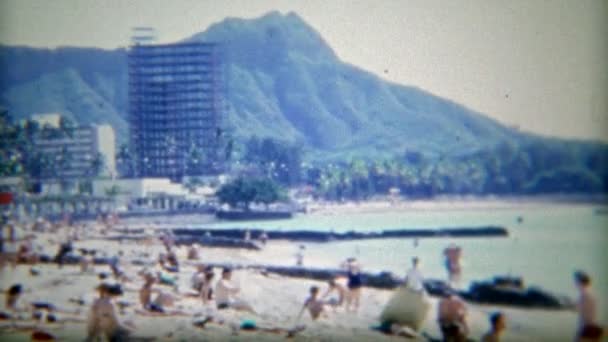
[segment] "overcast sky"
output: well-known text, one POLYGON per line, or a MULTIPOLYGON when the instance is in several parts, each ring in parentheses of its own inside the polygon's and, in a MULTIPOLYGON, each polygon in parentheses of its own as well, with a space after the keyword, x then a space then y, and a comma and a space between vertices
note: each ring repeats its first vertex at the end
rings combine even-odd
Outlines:
POLYGON ((296 12, 321 34, 341 59, 399 83, 417 86, 482 112, 508 125, 543 134, 608 140, 608 1, 601 0, 441 1, 372 0, 364 1, 285 1, 123 0, 102 1, 84 0, 0 0, 0 44, 25 45, 40 47, 77 46, 112 48, 128 45, 132 26, 153 26, 157 29, 161 43, 175 41, 204 30, 210 25, 227 17, 254 18, 272 10, 296 12))

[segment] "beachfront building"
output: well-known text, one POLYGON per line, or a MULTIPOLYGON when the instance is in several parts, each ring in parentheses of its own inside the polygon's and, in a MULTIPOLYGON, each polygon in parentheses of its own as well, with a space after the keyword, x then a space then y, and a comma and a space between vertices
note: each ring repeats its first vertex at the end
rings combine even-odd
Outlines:
MULTIPOLYGON (((115 167, 115 136, 113 128, 107 124, 96 125, 89 124, 74 126, 69 133, 55 134, 46 134, 43 130, 33 138, 34 152, 47 159, 48 165, 42 168, 39 178, 56 180, 65 179, 79 179, 97 176, 105 176, 112 177, 116 174, 115 167)), ((36 115, 31 119, 43 127, 50 127, 60 131, 59 123, 60 119, 56 113, 47 115, 36 115)))
POLYGON ((213 43, 189 42, 159 45, 136 41, 128 52, 129 70, 129 115, 131 147, 134 153, 136 173, 138 177, 165 177, 175 181, 181 181, 184 176, 212 175, 220 173, 223 168, 223 163, 219 150, 222 137, 221 123, 222 113, 221 88, 221 71, 218 45, 213 43))
POLYGON ((128 179, 97 179, 93 181, 92 191, 92 195, 98 197, 111 196, 115 204, 115 208, 120 212, 155 212, 153 211, 183 212, 190 209, 200 213, 202 209, 206 209, 215 194, 215 190, 208 187, 201 188, 198 192, 193 192, 188 189, 182 184, 174 182, 167 178, 130 178, 128 179))

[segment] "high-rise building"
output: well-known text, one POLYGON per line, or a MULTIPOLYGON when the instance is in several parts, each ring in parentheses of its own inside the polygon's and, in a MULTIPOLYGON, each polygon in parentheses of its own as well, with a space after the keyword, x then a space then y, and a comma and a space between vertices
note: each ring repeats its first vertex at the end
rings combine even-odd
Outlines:
MULTIPOLYGON (((107 124, 99 125, 77 125, 68 133, 62 133, 57 135, 47 134, 43 131, 39 132, 33 139, 34 153, 39 153, 42 158, 51 159, 50 163, 53 167, 44 167, 39 177, 43 179, 55 179, 84 178, 101 175, 110 176, 115 176, 115 137, 113 128, 107 124)), ((36 115, 31 119, 42 126, 46 125, 60 131, 59 124, 55 125, 54 121, 59 122, 60 118, 59 114, 36 115)))
POLYGON ((159 45, 137 43, 129 49, 129 115, 131 148, 135 156, 136 172, 139 177, 167 177, 173 180, 180 180, 185 176, 210 175, 220 173, 224 165, 219 150, 222 137, 221 123, 222 115, 221 82, 221 70, 218 45, 213 43, 190 42, 159 45))

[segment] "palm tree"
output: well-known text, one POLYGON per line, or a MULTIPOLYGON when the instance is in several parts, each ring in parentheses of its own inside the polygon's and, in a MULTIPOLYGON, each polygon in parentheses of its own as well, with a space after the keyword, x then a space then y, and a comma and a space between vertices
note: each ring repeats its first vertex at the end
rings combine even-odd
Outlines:
POLYGON ((99 176, 101 173, 105 165, 104 157, 100 152, 96 152, 96 153, 91 161, 90 167, 88 172, 90 176, 95 177, 99 176))
POLYGON ((73 120, 68 117, 64 116, 61 116, 59 123, 59 128, 62 133, 66 136, 72 138, 76 128, 76 124, 73 121, 73 120))
POLYGON ((116 156, 119 172, 123 177, 132 177, 134 174, 134 159, 130 150, 127 145, 124 144, 120 146, 119 151, 116 156))

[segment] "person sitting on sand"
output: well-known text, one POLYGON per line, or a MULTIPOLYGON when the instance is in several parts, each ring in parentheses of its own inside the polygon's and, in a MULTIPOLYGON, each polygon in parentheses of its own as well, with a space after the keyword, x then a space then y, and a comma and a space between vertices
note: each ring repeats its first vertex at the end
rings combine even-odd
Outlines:
POLYGON ((347 291, 346 287, 339 283, 334 279, 328 281, 329 286, 325 294, 321 297, 324 299, 332 293, 337 291, 337 297, 330 298, 326 303, 331 306, 335 309, 342 306, 344 304, 345 298, 347 295, 347 291))
POLYGON ((145 311, 135 311, 141 314, 154 315, 186 315, 188 314, 178 310, 169 311, 165 307, 170 307, 174 305, 175 301, 174 297, 152 287, 156 280, 155 276, 149 273, 144 276, 144 283, 139 292, 140 302, 145 311), (152 301, 152 293, 158 293, 157 297, 152 301))
POLYGON ((21 296, 23 292, 23 288, 21 284, 14 284, 6 291, 5 306, 6 309, 13 311, 24 311, 18 307, 18 301, 21 296))
POLYGON ((17 266, 18 258, 19 243, 21 240, 21 236, 19 228, 15 224, 10 223, 3 227, 2 228, 2 248, 0 258, 0 269, 4 268, 6 262, 10 263, 13 269, 17 266))
POLYGON ((68 254, 73 251, 73 247, 72 242, 69 238, 64 241, 64 242, 60 244, 59 249, 54 259, 58 264, 58 268, 63 268, 62 267, 68 254))
POLYGON ((159 263, 162 268, 168 272, 175 273, 179 272, 179 264, 178 259, 176 254, 173 250, 169 248, 167 253, 165 254, 160 253, 162 254, 159 256, 159 263))
POLYGON ((499 342, 502 334, 506 328, 506 322, 505 315, 500 312, 494 312, 490 317, 490 321, 491 327, 489 331, 481 337, 481 342, 499 342))
POLYGON ((111 258, 109 264, 110 267, 113 275, 116 279, 120 281, 124 281, 128 280, 128 279, 122 268, 121 263, 122 256, 124 255, 123 251, 118 251, 118 254, 111 258))
POLYGON ((140 303, 145 310, 160 312, 163 312, 162 308, 157 307, 152 301, 152 294, 154 291, 152 287, 156 281, 156 277, 150 273, 144 275, 144 283, 142 287, 139 292, 140 303))
POLYGON ((35 239, 35 235, 28 235, 19 247, 17 258, 17 263, 32 264, 36 264, 39 259, 37 252, 36 254, 35 245, 32 239, 35 239))
POLYGON ((233 297, 241 290, 231 282, 232 270, 228 268, 224 268, 222 272, 222 277, 217 283, 215 288, 216 304, 218 309, 222 309, 231 308, 242 311, 247 311, 255 314, 255 312, 249 304, 242 300, 233 297))
POLYGON ((198 264, 195 273, 192 275, 191 280, 191 285, 192 289, 196 291, 198 293, 200 293, 202 285, 203 285, 205 277, 205 272, 206 266, 203 264, 198 264))
POLYGON ((439 302, 438 305, 438 316, 437 318, 440 329, 443 335, 443 340, 456 342, 465 341, 469 331, 466 321, 466 308, 464 302, 460 299, 451 291, 447 291, 439 302))
POLYGON ((313 320, 317 320, 324 312, 324 302, 318 298, 319 287, 313 286, 310 289, 310 296, 306 299, 302 308, 299 314, 298 313, 298 318, 301 316, 304 310, 308 309, 310 315, 313 320))
POLYGON ((188 260, 198 260, 200 259, 199 250, 198 244, 193 244, 193 245, 189 247, 187 257, 188 260))
POLYGON ((421 272, 419 268, 419 259, 415 256, 412 260, 412 268, 408 270, 405 279, 405 283, 406 287, 415 291, 420 292, 425 291, 424 283, 424 279, 421 272))
POLYGON ((578 329, 575 341, 600 341, 603 334, 603 328, 598 324, 597 315, 597 301, 591 289, 591 279, 589 275, 581 270, 574 273, 574 280, 579 292, 579 298, 577 303, 578 319, 578 329))
POLYGON ((81 259, 80 264, 81 273, 85 273, 89 271, 90 267, 93 263, 94 259, 94 255, 96 254, 96 251, 92 250, 80 249, 81 255, 82 255, 81 259))
POLYGON ((205 278, 200 290, 200 295, 202 300, 205 305, 211 300, 212 300, 213 289, 212 288, 212 282, 214 277, 214 273, 212 269, 211 270, 207 269, 204 275, 205 278))
POLYGON ((93 303, 89 314, 87 328, 87 341, 93 341, 104 336, 110 341, 124 341, 128 340, 129 330, 124 327, 119 323, 114 305, 112 301, 112 297, 110 289, 110 285, 103 283, 96 288, 99 292, 99 296, 93 303))

